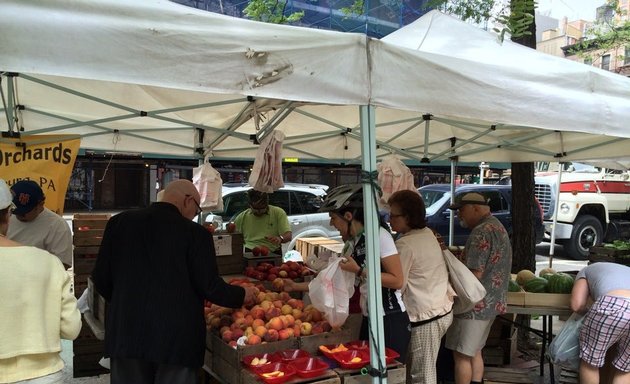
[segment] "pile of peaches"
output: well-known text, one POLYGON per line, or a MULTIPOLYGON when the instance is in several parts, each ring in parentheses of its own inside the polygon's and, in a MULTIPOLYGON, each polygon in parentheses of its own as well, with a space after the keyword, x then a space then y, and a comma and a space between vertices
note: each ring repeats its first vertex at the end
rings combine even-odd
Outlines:
POLYGON ((286 278, 295 279, 314 274, 312 271, 300 263, 292 261, 289 261, 278 266, 274 266, 273 264, 266 262, 259 263, 256 267, 251 266, 246 267, 243 274, 248 277, 262 281, 273 281, 278 278, 286 278))
POLYGON ((234 309, 222 307, 215 304, 206 303, 205 314, 207 329, 218 331, 221 339, 233 347, 237 347, 237 340, 241 339, 247 345, 253 345, 287 339, 291 337, 306 336, 330 331, 331 327, 318 310, 311 305, 305 306, 302 300, 293 298, 286 292, 276 292, 266 291, 260 284, 256 284, 246 279, 233 279, 230 284, 255 286, 257 290, 255 304, 249 308, 245 307, 234 309))

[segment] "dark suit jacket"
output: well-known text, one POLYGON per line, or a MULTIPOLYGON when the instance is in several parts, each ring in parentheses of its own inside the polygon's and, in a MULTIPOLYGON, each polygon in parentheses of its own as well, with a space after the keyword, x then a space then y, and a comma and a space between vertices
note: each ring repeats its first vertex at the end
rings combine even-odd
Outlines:
POLYGON ((92 276, 97 290, 109 303, 105 326, 105 356, 119 358, 133 358, 161 364, 181 365, 196 368, 203 364, 206 327, 203 310, 204 299, 223 306, 236 308, 242 306, 245 292, 243 288, 226 284, 218 274, 212 235, 200 225, 184 218, 171 203, 155 203, 147 208, 129 211, 113 216, 108 222, 92 276))

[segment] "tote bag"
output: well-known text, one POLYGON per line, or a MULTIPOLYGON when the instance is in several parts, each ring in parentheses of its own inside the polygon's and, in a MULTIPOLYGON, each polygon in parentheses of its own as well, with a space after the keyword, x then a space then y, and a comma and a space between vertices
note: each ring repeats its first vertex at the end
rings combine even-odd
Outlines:
POLYGON ((447 249, 444 249, 443 254, 447 267, 449 275, 449 280, 457 296, 454 301, 453 310, 453 314, 459 314, 467 312, 473 309, 475 305, 483 299, 486 294, 486 290, 481 283, 473 273, 447 249))

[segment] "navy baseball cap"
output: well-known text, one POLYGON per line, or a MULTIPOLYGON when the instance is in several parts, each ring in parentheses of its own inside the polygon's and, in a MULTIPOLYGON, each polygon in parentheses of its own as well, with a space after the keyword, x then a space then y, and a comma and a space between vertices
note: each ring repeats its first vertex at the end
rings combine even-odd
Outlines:
POLYGON ((12 185, 11 189, 13 193, 13 202, 17 208, 12 212, 16 215, 20 216, 26 214, 34 209, 40 202, 44 200, 44 195, 42 190, 38 184, 31 180, 22 180, 12 185))

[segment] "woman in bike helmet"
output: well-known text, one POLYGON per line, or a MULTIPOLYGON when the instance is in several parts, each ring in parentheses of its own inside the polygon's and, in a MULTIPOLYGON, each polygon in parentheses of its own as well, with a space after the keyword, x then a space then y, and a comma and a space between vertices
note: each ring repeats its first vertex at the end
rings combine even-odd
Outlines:
MULTIPOLYGON (((341 268, 356 274, 355 287, 355 294, 350 302, 350 310, 356 313, 360 309, 363 315, 363 320, 359 336, 363 340, 369 340, 367 296, 367 266, 364 227, 363 188, 362 184, 350 184, 340 186, 330 191, 326 197, 320 211, 329 213, 330 219, 330 224, 340 231, 342 238, 346 241, 343 251, 343 256, 349 260, 340 264, 341 268), (357 298, 361 308, 357 308, 357 298)), ((400 258, 391 235, 385 222, 379 219, 380 225, 379 234, 381 269, 381 278, 384 319, 385 345, 400 354, 400 361, 406 361, 407 351, 411 333, 408 316, 401 297, 401 290, 404 281, 400 258)))

